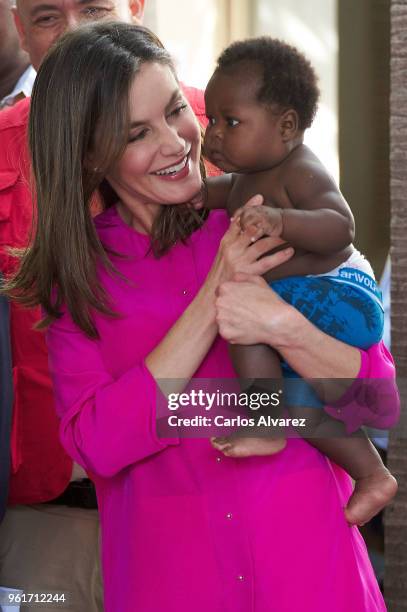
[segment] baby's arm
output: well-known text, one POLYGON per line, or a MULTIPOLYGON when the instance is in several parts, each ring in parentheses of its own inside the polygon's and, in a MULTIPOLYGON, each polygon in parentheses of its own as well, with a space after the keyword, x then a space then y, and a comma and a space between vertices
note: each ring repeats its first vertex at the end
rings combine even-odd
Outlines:
POLYGON ((294 247, 315 254, 326 255, 340 251, 347 246, 352 243, 354 235, 354 222, 351 210, 332 179, 320 163, 300 160, 302 162, 295 162, 287 169, 283 178, 285 190, 294 208, 270 208, 266 207, 248 210, 242 217, 241 222, 243 227, 254 224, 258 226, 260 234, 277 235, 294 247), (258 219, 253 218, 258 214, 258 219))
POLYGON ((354 219, 350 209, 335 183, 321 164, 313 161, 301 162, 303 163, 293 163, 291 168, 287 168, 285 179, 285 189, 294 209, 285 209, 282 213, 282 221, 283 225, 282 238, 294 246, 313 253, 328 254, 341 250, 353 242, 354 236, 354 219))
POLYGON ((202 188, 200 197, 194 199, 193 205, 195 209, 204 208, 211 209, 223 209, 227 208, 228 199, 234 183, 235 175, 233 174, 224 174, 219 176, 206 178, 202 184, 202 188))

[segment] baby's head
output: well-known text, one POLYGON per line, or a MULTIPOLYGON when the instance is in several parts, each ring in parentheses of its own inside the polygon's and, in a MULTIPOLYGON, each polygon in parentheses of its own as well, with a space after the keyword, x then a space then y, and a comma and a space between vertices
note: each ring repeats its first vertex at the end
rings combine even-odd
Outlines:
POLYGON ((316 75, 309 61, 296 48, 276 39, 262 37, 234 43, 224 50, 218 59, 217 66, 205 92, 206 112, 209 120, 204 146, 206 156, 216 165, 226 172, 252 172, 266 170, 280 163, 303 138, 304 131, 312 124, 317 108, 319 93, 316 75))

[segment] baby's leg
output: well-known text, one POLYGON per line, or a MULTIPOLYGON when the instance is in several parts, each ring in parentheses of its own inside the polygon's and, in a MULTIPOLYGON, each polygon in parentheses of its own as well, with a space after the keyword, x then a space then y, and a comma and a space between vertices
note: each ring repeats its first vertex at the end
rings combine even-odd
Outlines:
MULTIPOLYGON (((384 508, 390 502, 397 492, 397 482, 384 465, 379 454, 373 445, 360 429, 350 436, 344 433, 342 437, 308 438, 309 442, 333 461, 345 469, 355 481, 354 490, 345 509, 345 517, 350 524, 363 525, 384 508)), ((340 423, 335 421, 335 427, 344 427, 340 423)), ((332 428, 332 423, 328 426, 332 428)))
MULTIPOLYGON (((306 430, 298 430, 307 440, 348 472, 355 481, 355 488, 345 510, 345 515, 350 524, 362 524, 369 520, 391 501, 397 491, 397 482, 383 464, 379 455, 365 435, 360 430, 349 436, 343 424, 329 417, 324 411, 313 408, 289 407, 291 416, 296 416, 296 411, 309 422, 306 430)), ((383 312, 373 292, 371 297, 355 285, 340 283, 326 277, 314 277, 285 279, 272 284, 273 288, 287 301, 293 305, 323 331, 349 344, 365 348, 380 340, 382 332, 383 312)), ((355 278, 365 280, 367 275, 356 270, 355 278)), ((372 278, 370 285, 375 286, 372 278)))
POLYGON ((322 452, 349 474, 355 482, 354 490, 345 509, 345 517, 350 524, 363 525, 379 512, 389 503, 396 493, 397 489, 397 482, 384 465, 379 454, 361 429, 350 435, 346 432, 344 424, 332 418, 323 411, 313 407, 289 406, 290 416, 297 419, 303 418, 306 423, 306 428, 298 428, 300 435, 306 438, 308 442, 322 452))
MULTIPOLYGON (((235 370, 241 381, 243 391, 253 398, 255 394, 269 394, 280 392, 282 382, 280 361, 276 352, 266 345, 253 345, 249 346, 237 345, 230 345, 230 352, 235 370)), ((279 432, 276 436, 272 436, 272 432, 267 428, 254 430, 251 435, 236 435, 212 439, 213 446, 228 456, 239 457, 245 457, 255 455, 266 455, 273 454, 283 449, 287 443, 284 438, 279 432)), ((251 411, 250 416, 258 419, 259 411, 251 411)))

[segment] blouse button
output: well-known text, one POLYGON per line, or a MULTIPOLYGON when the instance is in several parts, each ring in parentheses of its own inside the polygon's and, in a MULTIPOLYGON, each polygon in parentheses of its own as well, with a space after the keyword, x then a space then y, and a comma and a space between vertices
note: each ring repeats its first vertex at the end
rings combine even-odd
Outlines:
POLYGON ((221 461, 221 457, 216 457, 216 462, 220 463, 221 461))
POLYGON ((226 518, 230 520, 230 518, 231 520, 233 516, 232 513, 230 513, 230 512, 226 514, 226 518))
POLYGON ((182 292, 183 295, 185 296, 187 294, 187 290, 185 288, 182 292))
POLYGON ((239 575, 238 574, 237 579, 242 582, 243 580, 244 582, 244 577, 243 575, 239 575))

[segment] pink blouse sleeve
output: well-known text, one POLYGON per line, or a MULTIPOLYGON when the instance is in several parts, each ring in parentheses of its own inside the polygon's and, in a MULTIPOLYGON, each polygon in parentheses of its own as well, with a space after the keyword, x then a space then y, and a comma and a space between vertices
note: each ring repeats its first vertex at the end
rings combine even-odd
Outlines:
POLYGON ((354 432, 363 425, 380 429, 388 429, 397 424, 400 412, 400 399, 395 376, 395 366, 393 358, 382 341, 365 351, 361 351, 361 365, 358 377, 352 384, 340 400, 331 406, 325 406, 326 412, 335 419, 343 421, 348 433, 354 432))
POLYGON ((116 379, 107 371, 97 342, 86 337, 66 315, 51 326, 47 333, 50 369, 53 381, 57 411, 61 420, 60 431, 61 442, 69 455, 89 472, 102 477, 111 477, 128 466, 179 442, 177 438, 165 439, 156 436, 156 386, 155 381, 143 362, 138 363, 116 379))

